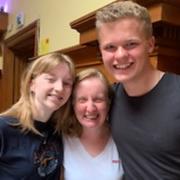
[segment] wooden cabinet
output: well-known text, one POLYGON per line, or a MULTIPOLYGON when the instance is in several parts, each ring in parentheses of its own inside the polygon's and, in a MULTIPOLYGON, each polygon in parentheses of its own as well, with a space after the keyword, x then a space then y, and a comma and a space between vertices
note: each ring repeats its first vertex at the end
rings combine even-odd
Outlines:
MULTIPOLYGON (((180 5, 180 1, 178 0, 135 0, 140 4, 147 7, 151 17, 153 25, 153 32, 156 39, 156 43, 154 51, 151 55, 150 58, 153 65, 160 69, 164 71, 174 72, 180 74, 180 10, 179 12, 180 5)), ((74 60, 77 66, 77 70, 91 66, 96 67, 102 69, 111 81, 114 81, 112 77, 107 73, 103 66, 101 57, 98 49, 98 45, 96 33, 95 28, 95 16, 96 10, 70 23, 71 28, 75 29, 80 35, 79 45, 62 50, 65 53, 71 56, 74 60)))

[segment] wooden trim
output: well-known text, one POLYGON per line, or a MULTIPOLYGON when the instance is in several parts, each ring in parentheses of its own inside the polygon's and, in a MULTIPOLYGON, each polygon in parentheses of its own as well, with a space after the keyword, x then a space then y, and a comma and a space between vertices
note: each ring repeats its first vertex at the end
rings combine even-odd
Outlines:
POLYGON ((36 20, 29 25, 7 39, 5 41, 6 46, 11 49, 18 52, 23 54, 24 52, 25 54, 24 49, 21 48, 23 47, 27 47, 26 50, 28 50, 28 48, 33 47, 34 56, 37 56, 38 54, 38 49, 39 35, 39 31, 40 27, 39 24, 39 20, 36 20))
POLYGON ((177 8, 177 5, 176 7, 169 4, 161 3, 157 4, 156 4, 148 8, 151 18, 151 19, 153 23, 158 22, 160 21, 169 23, 175 25, 179 26, 180 25, 180 21, 177 21, 177 19, 180 19, 180 15, 179 10, 180 4, 177 8))
POLYGON ((94 11, 90 13, 70 23, 71 28, 76 30, 80 33, 86 31, 86 30, 91 28, 95 26, 94 24, 95 20, 95 11, 94 11))
POLYGON ((180 1, 178 0, 133 0, 136 2, 146 7, 148 7, 152 5, 162 3, 169 4, 175 6, 180 6, 180 1))
POLYGON ((103 62, 96 59, 95 60, 90 62, 86 62, 78 64, 75 65, 76 68, 83 68, 91 66, 95 66, 103 64, 101 63, 103 62))
POLYGON ((80 44, 84 44, 88 43, 92 41, 96 41, 97 40, 97 36, 96 29, 94 28, 92 29, 90 29, 85 32, 82 32, 80 35, 80 44))
POLYGON ((23 41, 25 41, 23 40, 33 36, 34 34, 34 30, 36 29, 32 29, 30 30, 25 31, 27 32, 24 31, 20 33, 18 33, 17 37, 16 35, 11 38, 7 39, 6 42, 7 46, 10 48, 16 46, 16 44, 18 44, 23 41), (21 33, 21 37, 20 35, 21 33))
POLYGON ((64 53, 70 56, 73 60, 77 68, 78 67, 91 66, 93 65, 102 64, 102 60, 101 59, 99 50, 97 46, 93 46, 87 45, 89 46, 83 45, 77 45, 75 46, 61 50, 58 52, 64 53))

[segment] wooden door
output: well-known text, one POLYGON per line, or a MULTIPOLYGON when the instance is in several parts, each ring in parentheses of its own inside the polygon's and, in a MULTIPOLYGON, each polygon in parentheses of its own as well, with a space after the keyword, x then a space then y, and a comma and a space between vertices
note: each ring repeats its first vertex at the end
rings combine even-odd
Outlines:
POLYGON ((24 70, 29 62, 29 58, 36 56, 37 56, 38 50, 38 45, 39 25, 39 21, 36 21, 31 24, 17 33, 6 40, 5 39, 3 51, 4 61, 3 72, 1 76, 1 87, 2 87, 0 96, 2 100, 0 104, 0 111, 2 111, 8 108, 18 100, 20 95, 20 85, 21 75, 24 70))

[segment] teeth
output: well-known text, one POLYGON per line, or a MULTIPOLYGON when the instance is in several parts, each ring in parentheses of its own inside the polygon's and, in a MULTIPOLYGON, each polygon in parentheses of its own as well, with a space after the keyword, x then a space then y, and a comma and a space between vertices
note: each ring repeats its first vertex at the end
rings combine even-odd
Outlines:
POLYGON ((128 68, 131 64, 132 63, 127 63, 129 64, 116 65, 113 66, 116 67, 118 69, 124 69, 128 68))
POLYGON ((97 115, 86 115, 84 116, 88 119, 96 119, 97 117, 97 115))

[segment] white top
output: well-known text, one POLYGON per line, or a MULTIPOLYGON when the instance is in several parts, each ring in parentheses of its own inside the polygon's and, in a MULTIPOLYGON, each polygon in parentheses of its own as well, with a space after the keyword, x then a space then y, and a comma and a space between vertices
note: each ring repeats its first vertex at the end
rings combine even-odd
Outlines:
POLYGON ((110 138, 106 146, 102 152, 98 155, 94 157, 91 156, 86 150, 83 145, 80 141, 79 138, 73 137, 68 137, 64 136, 63 138, 64 144, 64 165, 65 173, 64 171, 65 180, 120 180, 122 179, 123 171, 121 162, 119 158, 117 149, 115 144, 112 138, 110 138))

